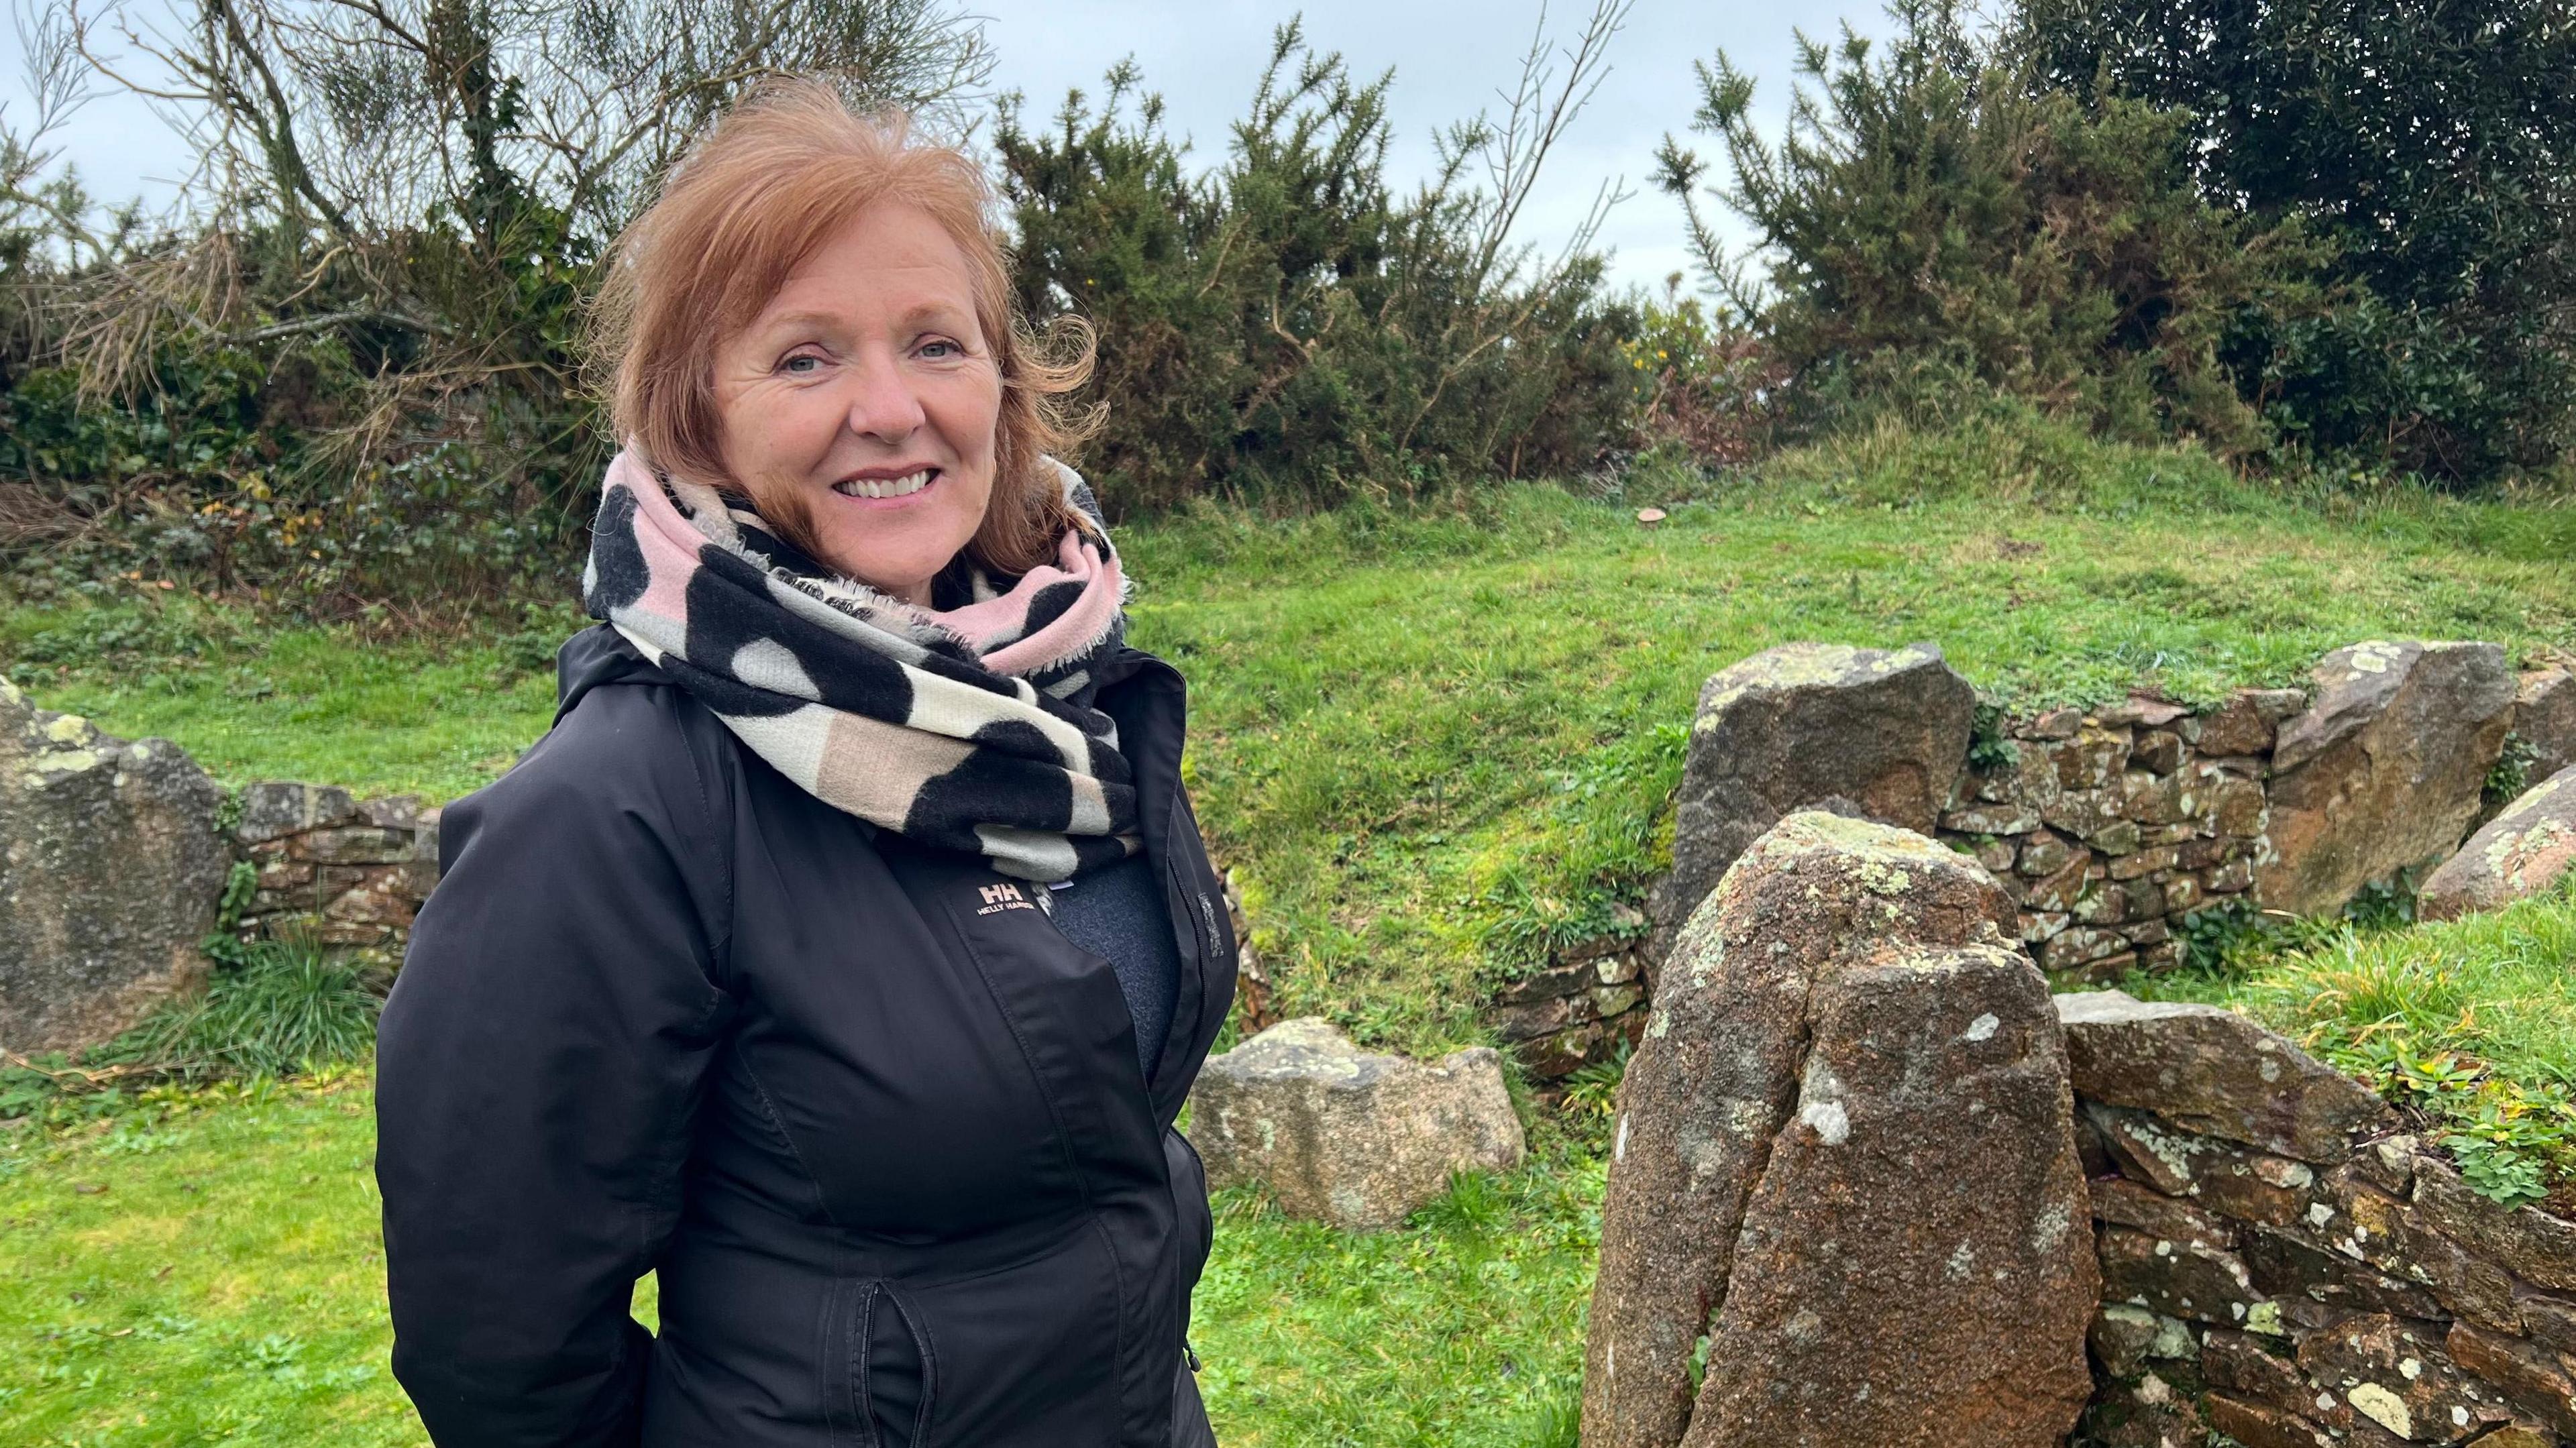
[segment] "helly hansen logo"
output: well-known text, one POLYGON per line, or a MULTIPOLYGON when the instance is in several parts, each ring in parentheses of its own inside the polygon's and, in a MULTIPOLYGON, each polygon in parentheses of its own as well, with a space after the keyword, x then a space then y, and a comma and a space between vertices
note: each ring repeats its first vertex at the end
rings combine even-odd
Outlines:
POLYGON ((1027 899, 1018 885, 1009 882, 979 886, 979 890, 983 903, 975 913, 980 916, 986 916, 1008 910, 1023 910, 1039 908, 1027 899))

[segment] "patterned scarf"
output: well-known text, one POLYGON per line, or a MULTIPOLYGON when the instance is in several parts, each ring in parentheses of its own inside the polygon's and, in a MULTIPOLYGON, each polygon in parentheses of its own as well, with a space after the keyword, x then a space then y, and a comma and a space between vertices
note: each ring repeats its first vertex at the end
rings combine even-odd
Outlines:
POLYGON ((925 844, 986 855, 997 872, 1035 881, 1056 881, 1139 850, 1134 784, 1112 720, 1092 706, 1095 669, 1123 643, 1123 576, 1088 488, 1072 470, 1050 460, 1070 502, 1095 524, 1061 539, 1057 562, 1001 586, 962 558, 939 584, 958 604, 943 611, 912 606, 818 565, 712 488, 657 476, 628 452, 609 465, 582 588, 588 613, 611 624, 770 764, 825 803, 925 844))

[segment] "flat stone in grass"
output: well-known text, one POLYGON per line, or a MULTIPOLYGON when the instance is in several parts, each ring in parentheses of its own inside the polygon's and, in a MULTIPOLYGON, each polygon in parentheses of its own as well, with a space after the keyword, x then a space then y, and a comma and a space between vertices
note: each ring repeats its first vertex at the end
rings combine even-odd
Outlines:
POLYGON ((2517 679, 2497 644, 2372 641, 2334 651, 2317 664, 2315 702, 2281 726, 2272 760, 2268 833, 2270 856, 2256 869, 2255 892, 2264 906, 2307 916, 2338 910, 2363 887, 2449 856, 2479 813, 2488 772, 2500 755, 2515 705, 2517 679))
POLYGON ((216 825, 222 792, 178 746, 157 738, 131 742, 101 733, 81 717, 39 710, 5 680, 0 680, 0 1048, 28 1054, 98 1042, 138 1023, 155 1005, 203 977, 199 940, 211 929, 233 856, 216 825))
POLYGON ((1435 1065, 1360 1051, 1336 1027, 1316 1017, 1277 1023, 1231 1051, 1208 1061, 1193 1090, 1190 1138, 1202 1153, 1211 1187, 1264 1183, 1287 1212, 1355 1231, 1392 1227, 1441 1193, 1453 1171, 1505 1171, 1519 1164, 1526 1147, 1505 1086, 1498 1054, 1488 1047, 1457 1051, 1435 1065))
POLYGON ((1587 1350, 1582 1437, 1588 1448, 1776 1448, 1865 1444, 1902 1448, 2056 1448, 2091 1389, 2083 1345, 2099 1296, 2058 1025, 2037 969, 2011 944, 2012 900, 1975 862, 1910 831, 1810 811, 1788 816, 1747 850, 1681 932, 1627 1075, 1616 1125, 1587 1350), (1703 1338, 1705 1371, 1694 1393, 1691 1361, 1703 1338))
POLYGON ((1793 811, 1826 808, 1931 834, 1964 766, 1975 707, 1974 689, 1947 666, 1938 647, 1927 643, 1892 651, 1796 642, 1745 659, 1707 678, 1701 690, 1677 800, 1673 869, 1649 902, 1662 946, 1752 842, 1793 811))
POLYGON ((2516 900, 2544 893, 2576 869, 2576 766, 2571 764, 2524 794, 2484 827, 2426 880, 2418 896, 2419 918, 2441 920, 2502 908, 2516 900))
POLYGON ((2124 992, 2109 990, 2056 996, 2076 1093, 2090 1102, 2149 1111, 2189 1131, 2238 1142, 2308 1163, 2341 1163, 2358 1135, 2395 1128, 2392 1109, 2361 1084, 2310 1057, 2286 1038, 2230 1011, 2207 1005, 2140 1001, 2124 992))

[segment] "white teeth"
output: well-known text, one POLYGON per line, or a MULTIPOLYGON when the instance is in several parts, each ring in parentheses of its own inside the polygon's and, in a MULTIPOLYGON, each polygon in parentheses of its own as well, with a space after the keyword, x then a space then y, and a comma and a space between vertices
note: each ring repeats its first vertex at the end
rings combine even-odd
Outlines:
POLYGON ((888 498, 908 495, 928 486, 932 470, 924 469, 902 477, 889 479, 847 479, 833 485, 835 490, 845 495, 862 498, 888 498))

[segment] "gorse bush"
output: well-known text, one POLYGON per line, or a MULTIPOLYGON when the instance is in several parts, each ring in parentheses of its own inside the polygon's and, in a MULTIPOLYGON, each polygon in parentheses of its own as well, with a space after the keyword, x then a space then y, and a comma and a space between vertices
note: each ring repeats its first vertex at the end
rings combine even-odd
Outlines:
POLYGON ((1707 162, 1668 136, 1658 182, 1688 205, 1688 233, 1710 284, 1788 369, 1793 416, 1809 431, 1892 409, 1914 423, 1945 420, 1978 391, 2005 390, 2124 438, 2195 436, 2235 460, 2282 452, 2464 484, 2564 466, 2576 429, 2576 86, 2576 33, 2563 6, 2484 0, 2435 7, 2242 5, 2223 0, 2023 0, 1979 26, 1952 0, 1896 0, 1887 42, 1802 40, 1785 132, 1773 138, 1753 122, 1754 83, 1722 54, 1701 66, 1697 128, 1721 142, 1725 179, 1703 192, 1707 162), (1751 222, 1757 244, 1740 255, 1719 242, 1704 197, 1751 222))
POLYGON ((2189 164, 2189 117, 2115 95, 2092 102, 2041 86, 2001 38, 1970 29, 1949 0, 1899 0, 1894 37, 1879 47, 1847 30, 1837 46, 1802 38, 1786 132, 1775 142, 1754 123, 1754 83, 1722 54, 1697 68, 1702 96, 1694 127, 1720 141, 1729 179, 1712 192, 1756 227, 1758 251, 1732 255, 1701 208, 1706 161, 1668 136, 1659 157, 1661 187, 1686 203, 1689 233, 1709 279, 1743 322, 1760 324, 1811 426, 1845 421, 1856 411, 1894 407, 1920 421, 1955 395, 1993 388, 2029 398, 2126 440, 2197 436, 2228 456, 2259 452, 2269 440, 2257 402, 2242 395, 2232 360, 2249 325, 2282 329, 2321 305, 2314 275, 2325 253, 2294 221, 2262 226, 2203 202, 2189 164))
MULTIPOLYGON (((971 131, 991 59, 973 22, 939 0, 615 0, 560 28, 538 14, 451 3, 350 11, 321 0, 191 0, 168 41, 188 79, 177 105, 213 118, 193 136, 205 181, 168 225, 89 230, 90 207, 41 145, 53 113, 0 134, 0 539, 24 590, 175 578, 341 614, 384 602, 488 602, 568 584, 609 444, 582 362, 581 317, 606 249, 665 168, 745 83, 780 70, 824 74, 860 104, 912 107, 932 130, 971 131)), ((1018 286, 1034 318, 1081 313, 1099 329, 1108 426, 1086 463, 1121 513, 1206 496, 1292 509, 1585 466, 1629 438, 1636 399, 1618 346, 1632 311, 1606 297, 1589 225, 1553 260, 1513 243, 1513 226, 1541 167, 1597 82, 1625 0, 1603 0, 1562 53, 1542 33, 1498 124, 1477 116, 1444 132, 1440 178, 1403 196, 1385 178, 1387 77, 1365 83, 1285 26, 1224 160, 1201 175, 1124 67, 1097 108, 1075 95, 1050 129, 1024 126, 1016 96, 1001 102, 990 145, 1020 243, 1018 286)), ((74 32, 56 27, 34 49, 65 95, 81 80, 74 32)))
POLYGON ((1077 92, 1044 128, 1027 122, 1015 100, 1003 107, 993 141, 1019 241, 1015 277, 1022 305, 1036 318, 1072 311, 1097 328, 1105 427, 1086 456, 1096 484, 1112 509, 1161 508, 1202 495, 1281 509, 1333 504, 1357 495, 1404 496, 1444 481, 1567 473, 1629 439, 1635 400, 1620 342, 1635 326, 1634 310, 1603 298, 1601 261, 1577 249, 1547 265, 1508 245, 1506 232, 1547 147, 1596 73, 1617 8, 1602 9, 1561 77, 1535 72, 1515 101, 1518 125, 1467 124, 1445 138, 1440 175, 1407 197, 1385 179, 1387 77, 1361 82, 1339 55, 1313 51, 1295 22, 1278 29, 1270 60, 1218 166, 1195 175, 1133 67, 1113 69, 1097 106, 1077 92), (1489 192, 1462 183, 1471 161, 1505 179, 1489 192))

